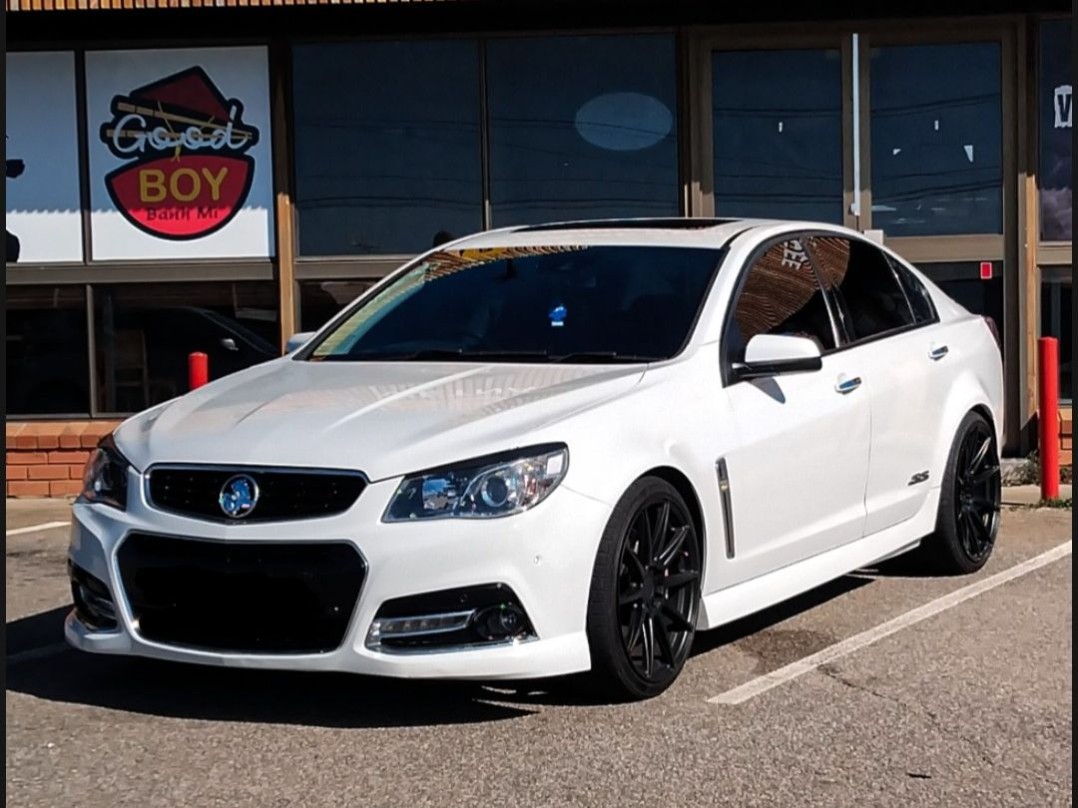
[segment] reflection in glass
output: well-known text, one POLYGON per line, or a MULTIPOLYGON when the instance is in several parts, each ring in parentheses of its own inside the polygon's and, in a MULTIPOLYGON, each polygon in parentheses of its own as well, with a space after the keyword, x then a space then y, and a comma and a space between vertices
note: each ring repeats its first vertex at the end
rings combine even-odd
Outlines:
POLYGON ((884 229, 889 237, 924 236, 1002 232, 1002 130, 1000 46, 996 42, 874 48, 871 52, 871 162, 873 227, 884 229))
POLYGON ((1073 336, 1071 267, 1042 268, 1041 301, 1041 336, 1055 336, 1059 341, 1060 375, 1060 398, 1069 402, 1072 398, 1072 342, 1073 336))
POLYGON ((305 281, 300 283, 300 331, 316 331, 340 311, 373 285, 377 281, 369 280, 348 280, 344 281, 305 281))
POLYGON ((198 351, 208 354, 211 380, 279 356, 278 300, 274 284, 257 282, 221 283, 136 284, 94 288, 98 409, 103 412, 134 412, 187 392, 188 354, 198 351))
POLYGON ((6 367, 7 411, 9 415, 55 414, 89 414, 88 334, 84 286, 8 286, 6 306, 6 367))
POLYGON ((748 342, 755 336, 762 334, 776 334, 806 337, 814 340, 821 352, 835 349, 834 334, 826 303, 809 255, 800 240, 792 239, 772 246, 757 260, 747 275, 739 295, 734 315, 728 322, 724 343, 726 354, 730 362, 743 362, 748 342))
POLYGON ((619 363, 656 360, 673 356, 682 349, 720 260, 720 251, 711 249, 640 246, 583 246, 557 245, 445 250, 426 256, 355 308, 313 348, 312 361, 461 361, 550 363, 555 362, 619 363))
POLYGON ((1039 124, 1040 138, 1038 182, 1040 191, 1040 211, 1041 239, 1045 241, 1069 241, 1072 237, 1072 182, 1073 84, 1071 68, 1071 25, 1069 20, 1051 20, 1042 23, 1040 29, 1040 105, 1039 124))
POLYGON ((841 62, 839 50, 718 51, 712 55, 714 198, 716 215, 843 222, 843 199, 841 62))
POLYGON ((432 42, 377 42, 297 46, 293 51, 296 195, 300 255, 410 254, 430 249, 440 231, 456 238, 482 229, 482 192, 480 158, 478 57, 476 42, 464 40, 432 42))
POLYGON ((914 315, 896 274, 882 252, 866 242, 838 237, 822 236, 808 239, 826 288, 835 294, 846 334, 851 341, 860 341, 914 324, 914 315))
POLYGON ((492 218, 495 226, 575 219, 678 215, 679 209, 676 109, 675 52, 673 36, 662 35, 498 39, 489 42, 487 72, 490 125, 492 218))

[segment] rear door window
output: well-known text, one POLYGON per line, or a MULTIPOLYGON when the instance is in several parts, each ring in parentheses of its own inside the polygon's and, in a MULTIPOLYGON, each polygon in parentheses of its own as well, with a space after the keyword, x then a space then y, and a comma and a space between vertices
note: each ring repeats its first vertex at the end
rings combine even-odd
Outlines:
POLYGON ((937 317, 936 311, 930 295, 924 284, 920 282, 909 268, 900 261, 890 256, 885 256, 890 264, 905 292, 913 312, 915 320, 918 324, 936 321, 937 317))
POLYGON ((836 236, 813 236, 807 240, 825 288, 840 310, 846 336, 850 342, 857 342, 916 324, 913 310, 890 262, 882 252, 870 243, 836 236))

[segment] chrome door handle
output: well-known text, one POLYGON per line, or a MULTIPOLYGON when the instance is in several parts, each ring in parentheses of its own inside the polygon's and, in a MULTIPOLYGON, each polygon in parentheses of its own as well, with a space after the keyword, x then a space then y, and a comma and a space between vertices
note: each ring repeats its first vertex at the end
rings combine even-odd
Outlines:
POLYGON ((938 360, 943 358, 949 353, 949 349, 947 345, 935 345, 930 346, 929 357, 933 360, 938 360))
POLYGON ((840 377, 835 386, 835 390, 841 394, 847 394, 855 390, 861 386, 863 380, 859 377, 851 377, 853 378, 840 377))

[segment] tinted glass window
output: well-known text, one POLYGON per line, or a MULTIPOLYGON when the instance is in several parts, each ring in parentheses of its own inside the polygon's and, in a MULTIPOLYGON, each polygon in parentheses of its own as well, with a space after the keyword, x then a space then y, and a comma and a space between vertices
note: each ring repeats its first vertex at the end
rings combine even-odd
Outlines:
POLYGON ((301 255, 340 255, 414 253, 431 248, 440 232, 461 236, 482 229, 482 190, 480 160, 478 55, 476 43, 467 41, 391 42, 298 46, 293 51, 296 195, 299 247, 301 255))
POLYGON ((875 48, 871 52, 871 134, 872 226, 884 229, 888 236, 921 236, 1002 232, 1002 131, 1000 47, 998 43, 956 44, 875 48))
POLYGON ((109 287, 95 287, 95 334, 99 400, 98 407, 101 412, 134 412, 187 392, 188 354, 197 351, 207 353, 211 380, 279 356, 278 306, 276 288, 272 283, 247 283, 161 284, 137 284, 109 287))
POLYGON ((770 247, 749 269, 738 294, 733 316, 728 320, 724 337, 724 350, 727 362, 744 362, 745 349, 750 339, 758 334, 780 334, 813 338, 823 352, 835 348, 832 326, 825 300, 807 252, 800 240, 792 239, 770 247))
POLYGON ((719 251, 707 249, 644 247, 563 247, 559 246, 437 252, 416 264, 355 311, 313 351, 312 359, 348 360, 573 361, 609 362, 667 358, 678 352, 686 339, 721 256, 719 251))
POLYGON ((499 39, 489 42, 487 69, 491 151, 492 218, 495 226, 590 218, 678 215, 679 207, 677 144, 675 48, 673 36, 650 35, 499 39))
POLYGON ((1042 241, 1069 241, 1072 237, 1072 138, 1073 130, 1071 38, 1071 25, 1069 19, 1042 22, 1040 30, 1040 126, 1039 175, 1041 213, 1040 220, 1042 241))
POLYGON ((1070 267, 1042 268, 1041 301, 1041 336, 1055 336, 1059 341, 1060 377, 1060 398, 1068 401, 1072 399, 1072 341, 1073 337, 1072 302, 1072 280, 1070 267))
POLYGON ((716 215, 800 219, 841 223, 843 199, 841 60, 839 50, 716 51, 712 56, 714 198, 716 215))
POLYGON ((88 334, 84 286, 11 286, 7 288, 6 313, 6 381, 8 414, 16 415, 47 414, 89 414, 88 334))
POLYGON ((316 331, 346 306, 376 282, 372 280, 348 280, 346 281, 305 281, 300 283, 300 331, 316 331))
POLYGON ((809 242, 825 286, 834 296, 842 313, 846 333, 850 340, 855 341, 913 324, 914 318, 907 298, 886 256, 869 243, 837 237, 811 237, 809 242))
POLYGON ((928 290, 902 262, 885 255, 901 285, 912 309, 915 321, 919 323, 926 322, 933 322, 936 318, 936 311, 928 290))

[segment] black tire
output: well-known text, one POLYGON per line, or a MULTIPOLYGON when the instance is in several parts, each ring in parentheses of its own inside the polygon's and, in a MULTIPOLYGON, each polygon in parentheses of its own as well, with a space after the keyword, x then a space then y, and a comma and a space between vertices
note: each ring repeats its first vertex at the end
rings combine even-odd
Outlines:
POLYGON ((676 679, 690 653, 700 601, 701 553, 700 541, 685 501, 674 487, 660 478, 646 477, 635 482, 617 503, 602 537, 593 572, 587 616, 587 632, 592 658, 592 686, 604 697, 615 700, 637 700, 653 697, 664 691, 676 679))
POLYGON ((992 553, 1000 522, 1001 482, 998 448, 994 428, 981 414, 970 411, 961 422, 948 457, 942 484, 936 530, 922 542, 922 555, 934 573, 950 575, 969 574, 982 568, 992 553))

